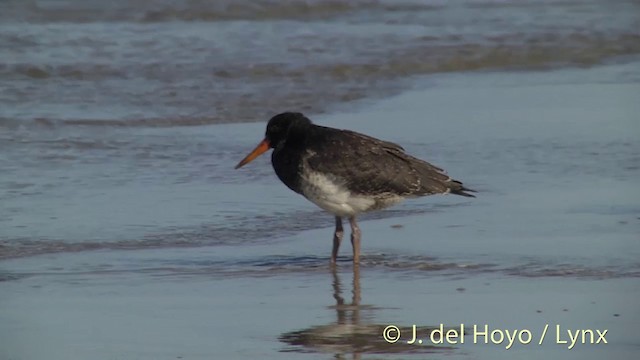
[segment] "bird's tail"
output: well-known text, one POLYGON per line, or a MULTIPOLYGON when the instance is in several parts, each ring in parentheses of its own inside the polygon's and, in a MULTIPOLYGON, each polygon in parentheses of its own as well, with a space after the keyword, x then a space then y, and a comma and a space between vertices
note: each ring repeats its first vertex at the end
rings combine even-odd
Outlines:
POLYGON ((423 195, 443 193, 449 193, 467 197, 475 197, 475 195, 471 194, 477 192, 474 190, 466 187, 459 181, 448 176, 444 170, 425 161, 408 155, 403 152, 389 152, 392 154, 408 162, 413 169, 418 173, 421 181, 421 188, 420 190, 423 195))
POLYGON ((469 193, 474 193, 478 192, 472 189, 468 188, 466 188, 460 181, 454 180, 450 180, 452 181, 449 181, 447 185, 448 185, 449 193, 462 196, 469 197, 475 197, 475 195, 469 193))

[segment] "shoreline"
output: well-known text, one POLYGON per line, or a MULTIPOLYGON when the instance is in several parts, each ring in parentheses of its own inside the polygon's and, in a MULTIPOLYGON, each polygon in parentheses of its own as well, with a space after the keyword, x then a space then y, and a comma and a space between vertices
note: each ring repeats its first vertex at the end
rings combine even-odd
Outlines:
MULTIPOLYGON (((593 70, 598 71, 605 68, 626 68, 629 75, 636 78, 632 79, 619 78, 615 83, 625 82, 636 83, 640 80, 634 68, 640 61, 640 55, 635 54, 610 55, 597 63, 580 65, 572 63, 562 64, 548 64, 523 68, 516 66, 494 67, 464 70, 452 70, 416 73, 387 80, 389 83, 385 90, 365 94, 364 90, 346 100, 342 99, 336 99, 332 102, 322 105, 306 106, 305 113, 315 118, 320 117, 331 117, 335 114, 366 111, 369 106, 378 102, 384 102, 391 98, 397 97, 420 88, 431 79, 443 79, 465 77, 499 76, 503 74, 528 75, 547 74, 541 76, 551 83, 558 83, 558 79, 553 79, 554 74, 576 74, 563 81, 576 84, 584 81, 578 73, 593 70)), ((21 120, 0 117, 0 126, 8 128, 27 128, 31 127, 57 129, 63 127, 83 129, 164 129, 195 128, 211 126, 250 124, 263 123, 266 119, 251 117, 238 117, 225 119, 218 116, 197 116, 204 111, 200 110, 192 114, 173 115, 166 118, 160 117, 151 117, 145 118, 127 117, 120 119, 83 118, 83 117, 53 120, 43 117, 36 118, 28 122, 21 120)), ((263 114, 268 118, 269 114, 263 114)))

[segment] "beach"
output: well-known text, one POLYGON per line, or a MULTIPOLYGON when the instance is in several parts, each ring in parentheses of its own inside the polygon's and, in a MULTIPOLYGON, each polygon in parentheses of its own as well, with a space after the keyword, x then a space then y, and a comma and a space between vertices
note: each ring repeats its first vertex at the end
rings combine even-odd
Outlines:
POLYGON ((608 14, 620 15, 618 22, 599 22, 607 2, 583 2, 530 1, 530 9, 549 8, 548 16, 529 16, 525 5, 490 1, 420 5, 354 2, 351 8, 319 1, 304 9, 282 2, 273 12, 265 5, 220 8, 175 6, 116 1, 105 11, 94 1, 74 12, 9 3, 14 22, 3 19, 0 43, 13 45, 1 51, 0 77, 7 84, 0 97, 0 337, 0 359, 483 359, 635 359, 640 351, 638 300, 640 296, 640 192, 639 96, 640 76, 633 2, 615 1, 608 14), (264 136, 266 120, 285 109, 302 111, 318 124, 357 131, 402 145, 408 153, 437 165, 478 193, 474 199, 450 195, 418 198, 358 218, 362 233, 361 265, 353 268, 349 241, 344 242, 335 268, 329 265, 334 218, 285 187, 275 175, 267 155, 240 169, 233 168, 264 136), (209 39, 219 47, 214 57, 209 39))

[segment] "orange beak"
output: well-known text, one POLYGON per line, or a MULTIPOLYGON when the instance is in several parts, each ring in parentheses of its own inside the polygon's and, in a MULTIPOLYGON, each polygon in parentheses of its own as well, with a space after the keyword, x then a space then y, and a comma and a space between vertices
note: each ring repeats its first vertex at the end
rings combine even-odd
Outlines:
POLYGON ((235 169, 237 169, 252 161, 260 155, 269 150, 270 146, 269 141, 265 138, 264 140, 260 142, 254 150, 238 163, 235 167, 235 169))

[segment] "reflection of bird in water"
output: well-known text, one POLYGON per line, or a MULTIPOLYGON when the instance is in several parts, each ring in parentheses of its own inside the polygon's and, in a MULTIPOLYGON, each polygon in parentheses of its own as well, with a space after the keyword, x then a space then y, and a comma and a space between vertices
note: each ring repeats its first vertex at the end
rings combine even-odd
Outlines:
MULTIPOLYGON (((419 345, 410 345, 406 343, 410 335, 393 344, 387 343, 382 336, 383 331, 390 324, 374 324, 374 313, 377 309, 374 305, 361 305, 361 294, 359 266, 355 266, 353 271, 352 294, 350 304, 345 301, 340 275, 334 266, 332 270, 332 282, 333 296, 337 305, 328 307, 336 310, 336 319, 335 323, 310 327, 302 330, 285 333, 280 336, 281 341, 293 346, 282 351, 291 352, 307 352, 312 351, 335 354, 335 359, 344 359, 344 355, 351 354, 353 359, 360 359, 362 354, 372 353, 383 354, 413 353, 417 352, 428 353, 449 351, 453 348, 447 346, 419 345)), ((420 327, 418 331, 422 334, 429 334, 434 327, 420 327)), ((402 333, 411 334, 411 327, 402 327, 402 333)))
POLYGON ((331 261, 335 263, 343 234, 342 217, 348 217, 352 231, 353 263, 359 263, 361 233, 356 221, 356 216, 361 213, 385 208, 395 204, 406 198, 449 193, 469 197, 475 197, 468 192, 475 192, 463 186, 461 182, 451 178, 440 168, 407 154, 401 146, 355 132, 314 125, 304 114, 287 112, 274 116, 268 123, 264 140, 248 155, 236 165, 236 169, 248 163, 272 147, 272 163, 277 176, 292 190, 304 196, 313 203, 335 215, 335 228, 331 261))
POLYGON ((360 277, 359 266, 355 266, 353 270, 352 297, 350 304, 346 304, 342 295, 342 288, 338 274, 334 267, 332 272, 333 278, 333 296, 336 301, 336 306, 335 306, 337 317, 337 324, 342 325, 356 325, 360 324, 360 277))

